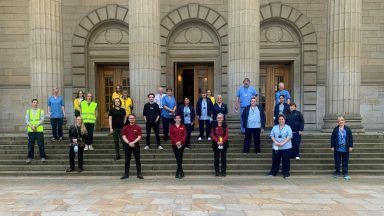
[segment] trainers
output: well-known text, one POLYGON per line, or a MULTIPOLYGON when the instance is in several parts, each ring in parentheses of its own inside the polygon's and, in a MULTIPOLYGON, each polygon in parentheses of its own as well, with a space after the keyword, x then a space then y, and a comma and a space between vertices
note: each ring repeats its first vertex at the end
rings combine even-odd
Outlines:
POLYGON ((55 142, 56 140, 53 136, 51 139, 51 142, 55 142))
POLYGON ((351 177, 348 175, 346 175, 342 178, 345 178, 343 179, 347 181, 351 180, 351 177))
POLYGON ((211 137, 208 137, 207 140, 210 141, 211 141, 211 137))
POLYGON ((334 172, 333 173, 333 177, 337 178, 338 177, 340 176, 340 173, 336 171, 334 172))
POLYGON ((190 150, 190 147, 189 146, 184 148, 187 150, 190 150))
POLYGON ((94 150, 93 146, 91 145, 88 146, 89 150, 94 150))
POLYGON ((149 150, 149 146, 147 144, 144 148, 144 150, 149 150))
POLYGON ((290 177, 290 174, 284 174, 283 177, 285 179, 290 177))
POLYGON ((295 157, 296 160, 300 160, 300 157, 295 157))
POLYGON ((26 164, 30 164, 31 163, 33 159, 29 158, 26 160, 26 164))
POLYGON ((164 149, 160 144, 158 147, 159 150, 163 150, 164 149))
POLYGON ((44 163, 46 162, 46 158, 41 158, 41 162, 44 163))
POLYGON ((126 179, 130 177, 127 175, 122 175, 124 176, 120 177, 120 179, 126 179))
POLYGON ((84 149, 85 151, 89 150, 89 146, 87 145, 86 144, 84 149))
POLYGON ((66 172, 73 172, 75 170, 73 169, 70 168, 66 169, 66 172))
POLYGON ((59 137, 58 141, 62 141, 63 139, 63 137, 59 137))
POLYGON ((198 141, 201 141, 203 139, 200 137, 198 137, 198 141))

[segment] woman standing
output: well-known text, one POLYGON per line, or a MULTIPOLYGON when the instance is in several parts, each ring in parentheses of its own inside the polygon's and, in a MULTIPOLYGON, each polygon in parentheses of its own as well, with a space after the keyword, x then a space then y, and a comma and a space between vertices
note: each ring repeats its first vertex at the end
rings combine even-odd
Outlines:
POLYGON ((75 168, 75 164, 74 162, 76 154, 78 155, 78 172, 82 172, 83 170, 83 162, 84 142, 85 140, 87 135, 87 131, 80 116, 78 116, 77 118, 76 116, 76 121, 75 125, 71 126, 69 130, 70 147, 69 150, 69 158, 70 168, 65 171, 68 172, 73 172, 75 168))
POLYGON ((212 146, 214 153, 214 159, 215 175, 220 177, 220 173, 224 178, 226 175, 226 171, 227 165, 226 158, 227 148, 229 147, 228 138, 228 130, 227 125, 223 122, 224 118, 224 115, 220 112, 217 116, 217 122, 214 122, 212 126, 211 136, 212 138, 212 146), (221 157, 221 174, 220 172, 219 165, 219 161, 221 157))
POLYGON ((225 118, 228 113, 228 109, 226 104, 223 103, 223 100, 221 95, 217 95, 217 99, 215 104, 213 106, 213 120, 215 120, 217 119, 217 115, 220 113, 222 113, 224 116, 224 122, 226 118, 225 118))
POLYGON ((177 113, 180 115, 181 119, 181 123, 185 126, 187 135, 186 138, 185 146, 186 149, 190 149, 191 148, 190 143, 191 132, 192 132, 195 116, 195 111, 192 105, 189 104, 190 100, 188 97, 185 97, 184 100, 184 104, 179 106, 178 111, 177 113))
POLYGON ((198 101, 196 105, 196 111, 197 117, 199 120, 199 135, 198 139, 199 141, 203 139, 204 137, 204 126, 205 124, 205 129, 207 140, 211 140, 210 134, 211 126, 211 121, 212 115, 213 105, 210 99, 207 98, 207 96, 206 92, 202 92, 201 97, 198 101))
POLYGON ((77 97, 75 98, 73 103, 75 112, 75 117, 78 118, 76 117, 80 116, 81 111, 81 107, 80 106, 81 102, 85 99, 84 96, 84 94, 82 90, 79 90, 77 94, 77 97))
POLYGON ((271 176, 275 176, 279 170, 280 162, 282 159, 282 173, 284 178, 288 178, 290 175, 290 160, 292 152, 292 143, 291 145, 292 131, 290 126, 285 124, 286 119, 285 115, 281 114, 278 117, 279 124, 274 126, 272 129, 270 136, 273 142, 272 159, 272 167, 268 175, 271 176))
POLYGON ((185 126, 181 123, 181 116, 176 114, 175 119, 175 124, 171 125, 170 128, 170 137, 173 151, 176 159, 177 165, 177 169, 175 177, 180 179, 184 178, 184 174, 182 166, 183 154, 184 151, 187 134, 185 126))
POLYGON ((214 96, 212 96, 212 93, 210 89, 208 89, 206 90, 207 98, 209 98, 211 101, 213 105, 214 103, 215 105, 216 101, 214 96))

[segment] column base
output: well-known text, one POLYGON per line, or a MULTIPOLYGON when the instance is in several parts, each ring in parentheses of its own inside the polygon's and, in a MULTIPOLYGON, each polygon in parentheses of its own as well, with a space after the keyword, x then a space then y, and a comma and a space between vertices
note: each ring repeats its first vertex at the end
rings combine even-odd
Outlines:
MULTIPOLYGON (((363 125, 362 124, 362 117, 359 115, 343 115, 345 119, 345 125, 352 129, 352 133, 365 133, 365 130, 363 125)), ((329 133, 331 133, 333 130, 337 125, 337 115, 326 115, 323 119, 324 123, 322 127, 322 132, 329 133)))

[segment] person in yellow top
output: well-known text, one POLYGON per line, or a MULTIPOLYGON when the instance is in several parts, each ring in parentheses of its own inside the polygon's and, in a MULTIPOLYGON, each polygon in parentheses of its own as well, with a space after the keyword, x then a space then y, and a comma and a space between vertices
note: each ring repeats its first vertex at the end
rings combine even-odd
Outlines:
POLYGON ((116 91, 114 93, 113 91, 112 98, 113 103, 117 97, 118 98, 121 100, 123 96, 123 94, 121 92, 122 88, 121 85, 117 85, 116 87, 116 91))
POLYGON ((93 134, 97 117, 98 114, 97 109, 97 103, 92 101, 93 97, 92 93, 87 93, 86 101, 82 101, 81 104, 81 116, 83 120, 83 122, 87 130, 88 134, 88 135, 85 141, 85 146, 84 150, 94 150, 93 145, 92 147, 93 139, 93 134))
POLYGON ((78 118, 76 117, 80 116, 80 114, 81 110, 80 105, 83 100, 85 100, 83 91, 81 90, 79 90, 77 94, 77 96, 74 100, 73 104, 75 113, 75 117, 78 118))
POLYGON ((39 149, 40 157, 42 163, 46 162, 46 157, 44 143, 43 127, 44 117, 44 110, 38 108, 38 100, 36 99, 32 99, 31 104, 32 102, 32 108, 27 110, 25 120, 26 118, 26 122, 28 134, 28 157, 26 161, 27 164, 30 164, 34 158, 34 147, 35 141, 37 141, 39 149))
POLYGON ((131 114, 133 113, 133 100, 128 96, 128 92, 127 90, 123 90, 123 95, 121 99, 122 106, 121 104, 121 106, 124 110, 125 108, 126 116, 127 117, 131 114))
POLYGON ((209 98, 210 99, 213 105, 214 105, 216 101, 215 102, 215 98, 216 97, 212 96, 212 93, 210 89, 208 89, 206 90, 207 98, 209 98))

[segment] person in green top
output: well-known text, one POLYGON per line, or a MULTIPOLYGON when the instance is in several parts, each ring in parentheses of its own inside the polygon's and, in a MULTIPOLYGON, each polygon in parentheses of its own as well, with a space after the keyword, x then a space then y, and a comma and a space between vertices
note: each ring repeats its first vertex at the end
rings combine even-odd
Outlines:
POLYGON ((31 104, 32 102, 32 108, 28 109, 26 112, 26 122, 28 134, 28 157, 26 161, 27 164, 30 164, 34 158, 34 145, 36 141, 37 141, 39 149, 40 157, 42 163, 45 163, 46 159, 45 149, 44 144, 43 126, 44 118, 44 110, 38 108, 38 100, 36 99, 32 99, 31 104))

